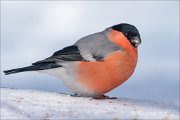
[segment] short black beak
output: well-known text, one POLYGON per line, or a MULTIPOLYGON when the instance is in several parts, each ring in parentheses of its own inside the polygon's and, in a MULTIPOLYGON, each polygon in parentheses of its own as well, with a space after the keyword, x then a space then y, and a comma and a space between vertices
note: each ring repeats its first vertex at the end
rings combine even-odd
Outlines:
POLYGON ((131 45, 132 43, 134 47, 136 47, 141 44, 141 39, 138 37, 132 37, 130 41, 131 43, 131 45))

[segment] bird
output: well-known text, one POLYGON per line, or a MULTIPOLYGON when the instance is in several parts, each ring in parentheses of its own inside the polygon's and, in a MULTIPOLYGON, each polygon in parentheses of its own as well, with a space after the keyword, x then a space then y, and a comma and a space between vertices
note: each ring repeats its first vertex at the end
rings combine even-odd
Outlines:
POLYGON ((140 34, 137 28, 133 25, 126 23, 120 23, 107 28, 102 31, 91 34, 81 38, 71 45, 57 51, 51 56, 45 59, 32 63, 32 65, 25 67, 8 70, 3 71, 7 75, 22 72, 31 71, 35 71, 53 76, 57 78, 62 80, 64 84, 70 91, 74 93, 75 96, 89 97, 98 98, 110 98, 104 94, 107 93, 119 86, 130 78, 134 71, 136 67, 138 58, 138 47, 141 43, 141 39, 140 34))

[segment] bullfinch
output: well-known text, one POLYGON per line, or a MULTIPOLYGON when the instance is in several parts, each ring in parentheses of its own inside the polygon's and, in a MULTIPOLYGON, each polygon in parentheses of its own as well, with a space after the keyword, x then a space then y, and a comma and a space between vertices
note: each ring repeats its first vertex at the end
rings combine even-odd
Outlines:
POLYGON ((140 34, 136 27, 130 24, 124 23, 120 23, 122 24, 115 25, 104 30, 84 37, 80 39, 72 45, 55 52, 53 55, 43 60, 35 62, 30 66, 8 70, 4 71, 5 75, 22 72, 29 71, 36 71, 54 76, 62 80, 64 83, 75 95, 80 96, 99 98, 107 97, 104 94, 112 90, 120 85, 127 80, 131 76, 135 69, 137 63, 138 57, 138 49, 137 51, 138 46, 141 42, 140 34))

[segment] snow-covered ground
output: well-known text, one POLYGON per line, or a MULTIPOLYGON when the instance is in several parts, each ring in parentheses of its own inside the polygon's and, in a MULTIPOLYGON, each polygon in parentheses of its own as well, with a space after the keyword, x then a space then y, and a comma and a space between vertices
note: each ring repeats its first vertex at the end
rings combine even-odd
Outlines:
POLYGON ((41 91, 27 90, 9 89, 5 88, 1 88, 1 119, 58 119, 113 119, 162 119, 166 120, 173 119, 179 119, 179 107, 172 105, 164 103, 160 103, 151 101, 142 101, 130 99, 121 98, 115 99, 110 99, 98 100, 89 98, 81 97, 73 97, 68 95, 56 93, 45 92, 41 91))

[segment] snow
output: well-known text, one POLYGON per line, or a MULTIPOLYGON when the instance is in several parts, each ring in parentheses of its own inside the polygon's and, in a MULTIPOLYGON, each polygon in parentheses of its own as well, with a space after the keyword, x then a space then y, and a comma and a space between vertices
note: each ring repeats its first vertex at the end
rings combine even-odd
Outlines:
POLYGON ((179 112, 179 107, 172 104, 162 103, 157 102, 153 101, 143 101, 131 99, 124 98, 112 99, 106 99, 100 100, 84 97, 73 97, 69 95, 57 93, 39 91, 31 90, 25 90, 15 89, 1 88, 1 119, 116 119, 162 119, 166 120, 171 119, 180 119, 179 112))

